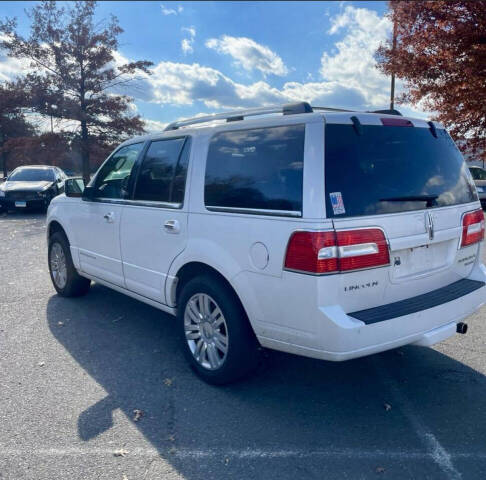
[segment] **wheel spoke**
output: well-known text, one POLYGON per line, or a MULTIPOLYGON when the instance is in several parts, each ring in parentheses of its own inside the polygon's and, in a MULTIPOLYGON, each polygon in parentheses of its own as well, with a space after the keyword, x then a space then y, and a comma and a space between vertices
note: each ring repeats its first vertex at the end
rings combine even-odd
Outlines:
POLYGON ((208 358, 210 364, 212 368, 216 368, 219 366, 220 360, 217 352, 213 344, 208 344, 207 348, 208 358))
POLYGON ((226 353, 228 347, 227 346, 227 338, 222 335, 221 333, 217 332, 215 332, 215 334, 213 338, 215 345, 222 353, 226 353))
POLYGON ((201 333, 198 331, 187 331, 186 329, 186 338, 189 340, 196 340, 200 338, 201 337, 201 333))
POLYGON ((216 306, 212 313, 210 315, 211 319, 214 321, 220 317, 221 315, 222 317, 222 313, 218 306, 216 306))
POLYGON ((188 302, 188 307, 187 312, 188 314, 195 323, 200 323, 202 316, 199 311, 197 305, 192 301, 188 302))

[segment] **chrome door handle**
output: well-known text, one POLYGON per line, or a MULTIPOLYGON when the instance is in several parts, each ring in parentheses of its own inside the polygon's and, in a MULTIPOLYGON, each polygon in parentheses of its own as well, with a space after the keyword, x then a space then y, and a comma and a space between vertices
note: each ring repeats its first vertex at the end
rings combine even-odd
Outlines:
POLYGON ((175 233, 175 234, 180 232, 180 225, 178 221, 176 220, 167 220, 164 224, 164 229, 169 233, 175 233))
POLYGON ((114 212, 107 212, 103 217, 106 221, 108 223, 113 223, 114 221, 114 212))

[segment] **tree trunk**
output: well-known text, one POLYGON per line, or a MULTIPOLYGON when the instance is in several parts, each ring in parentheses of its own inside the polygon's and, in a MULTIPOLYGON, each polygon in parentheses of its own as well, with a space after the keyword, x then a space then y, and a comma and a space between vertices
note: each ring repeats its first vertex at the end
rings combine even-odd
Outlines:
POLYGON ((89 157, 90 159, 89 150, 89 143, 87 123, 86 120, 81 120, 81 146, 82 168, 82 174, 84 182, 87 186, 90 180, 90 170, 89 157))
POLYGON ((7 177, 8 173, 7 164, 7 155, 6 153, 2 151, 0 155, 1 161, 2 159, 3 171, 3 177, 7 177))

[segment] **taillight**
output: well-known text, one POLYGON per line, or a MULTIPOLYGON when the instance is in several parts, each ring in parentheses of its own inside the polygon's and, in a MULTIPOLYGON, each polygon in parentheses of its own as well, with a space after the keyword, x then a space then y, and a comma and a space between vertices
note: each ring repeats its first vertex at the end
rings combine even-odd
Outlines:
POLYGON ((376 228, 340 231, 312 232, 294 232, 289 240, 285 262, 285 269, 316 274, 337 273, 389 265, 389 251, 383 231, 376 228))
POLYGON ((484 219, 484 215, 482 210, 477 210, 472 212, 466 213, 463 217, 462 223, 463 231, 462 230, 461 248, 480 242, 484 239, 485 229, 484 219))
POLYGON ((313 273, 318 274, 329 273, 337 271, 338 264, 335 231, 318 232, 298 231, 292 234, 288 243, 285 261, 285 268, 291 270, 313 273))

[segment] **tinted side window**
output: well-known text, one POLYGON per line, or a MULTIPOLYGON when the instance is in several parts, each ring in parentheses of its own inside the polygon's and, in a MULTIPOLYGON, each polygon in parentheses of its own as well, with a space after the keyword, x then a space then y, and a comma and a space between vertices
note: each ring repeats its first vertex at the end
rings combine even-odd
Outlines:
POLYGON ((189 138, 177 138, 175 139, 162 140, 152 142, 143 160, 138 177, 136 186, 134 199, 139 200, 178 203, 182 203, 183 199, 189 152, 189 138))
POLYGON ((96 176, 94 187, 95 187, 95 197, 114 199, 123 199, 128 197, 128 181, 136 160, 143 146, 143 142, 123 147, 116 151, 104 164, 96 176))
POLYGON ((305 125, 292 125, 239 131, 223 132, 215 135, 210 142, 205 175, 205 202, 206 206, 295 211, 301 211, 302 205, 303 165, 305 125))

